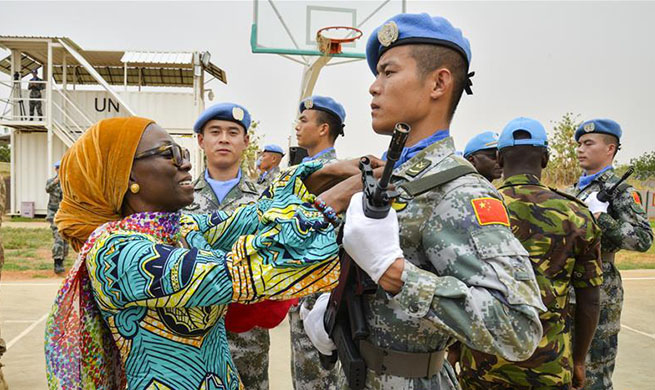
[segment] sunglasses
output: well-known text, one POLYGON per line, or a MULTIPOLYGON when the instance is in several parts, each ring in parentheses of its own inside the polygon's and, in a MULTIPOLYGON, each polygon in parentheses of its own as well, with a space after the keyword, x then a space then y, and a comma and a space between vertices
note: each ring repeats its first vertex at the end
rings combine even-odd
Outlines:
POLYGON ((166 144, 159 147, 147 150, 137 154, 134 158, 136 160, 153 156, 158 155, 172 160, 173 164, 179 168, 186 162, 190 162, 190 153, 188 149, 184 148, 177 144, 166 144))
POLYGON ((479 154, 484 155, 488 158, 492 160, 497 160, 497 153, 495 149, 493 150, 483 150, 478 152, 479 154))

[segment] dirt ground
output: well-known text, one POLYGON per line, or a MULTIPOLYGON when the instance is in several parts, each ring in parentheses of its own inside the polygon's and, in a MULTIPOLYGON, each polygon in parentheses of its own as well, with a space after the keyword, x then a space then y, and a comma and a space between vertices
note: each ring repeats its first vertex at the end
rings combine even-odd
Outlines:
MULTIPOLYGON (((62 279, 36 279, 8 280, 10 275, 3 275, 3 281, 0 285, 0 327, 8 349, 2 361, 5 375, 11 390, 46 389, 43 348, 44 326, 46 316, 62 279)), ((653 388, 653 374, 655 370, 655 323, 652 316, 655 311, 655 270, 630 270, 623 272, 625 295, 625 303, 622 319, 622 329, 619 340, 620 346, 616 370, 614 376, 614 389, 619 390, 644 390, 653 388)), ((287 390, 291 388, 289 360, 290 354, 288 321, 284 322, 271 332, 271 363, 269 370, 272 390, 287 390)))

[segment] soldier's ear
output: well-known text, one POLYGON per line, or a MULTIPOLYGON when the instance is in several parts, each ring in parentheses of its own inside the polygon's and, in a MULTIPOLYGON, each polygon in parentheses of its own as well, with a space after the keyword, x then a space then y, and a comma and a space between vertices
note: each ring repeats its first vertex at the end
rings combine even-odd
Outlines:
POLYGON ((546 151, 542 154, 541 164, 541 168, 543 169, 547 167, 549 160, 549 153, 550 152, 546 151))
POLYGON ((329 134, 329 125, 326 123, 322 123, 319 128, 319 132, 320 136, 325 136, 329 134))
POLYGON ((438 99, 445 95, 448 91, 452 89, 453 82, 454 82, 452 74, 449 69, 443 67, 433 71, 426 78, 430 83, 430 96, 434 99, 438 99))

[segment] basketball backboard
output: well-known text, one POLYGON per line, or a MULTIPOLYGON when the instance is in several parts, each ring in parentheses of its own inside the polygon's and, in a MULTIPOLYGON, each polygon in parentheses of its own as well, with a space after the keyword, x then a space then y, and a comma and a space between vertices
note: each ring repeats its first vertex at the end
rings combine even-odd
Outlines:
POLYGON ((343 53, 330 55, 339 58, 360 59, 365 58, 366 42, 372 30, 393 16, 405 11, 405 0, 340 1, 293 1, 271 0, 254 0, 253 21, 251 33, 251 48, 253 53, 269 53, 302 58, 301 62, 308 63, 304 56, 323 56, 322 52, 317 49, 316 34, 322 28, 332 26, 354 27, 361 30, 364 34, 362 38, 350 43, 343 44, 343 53))

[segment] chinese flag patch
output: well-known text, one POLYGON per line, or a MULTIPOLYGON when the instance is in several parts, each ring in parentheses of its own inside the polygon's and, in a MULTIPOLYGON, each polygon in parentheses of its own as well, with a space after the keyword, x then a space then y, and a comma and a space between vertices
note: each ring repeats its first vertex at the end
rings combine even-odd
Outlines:
POLYGON ((500 224, 510 227, 509 218, 504 204, 499 199, 488 197, 474 199, 471 201, 477 220, 480 225, 500 224))
POLYGON ((635 191, 633 191, 632 194, 632 196, 635 202, 636 203, 641 206, 642 206, 642 202, 639 193, 635 191))

